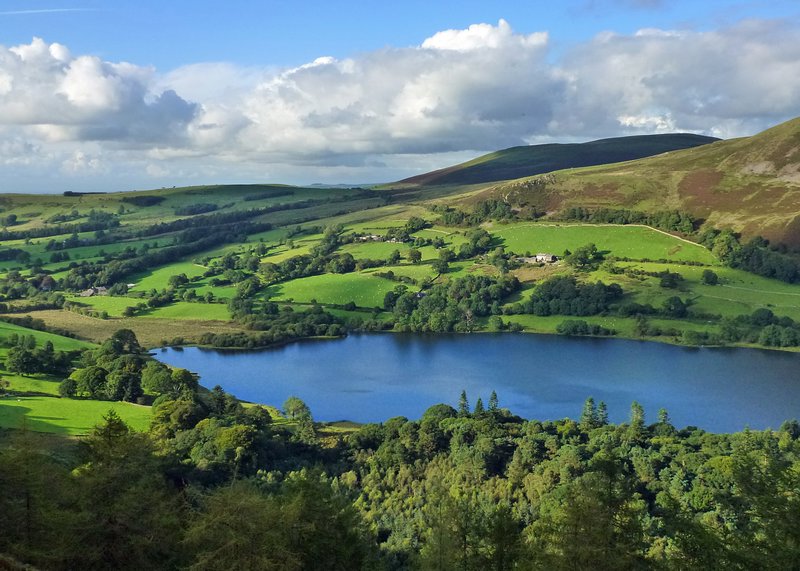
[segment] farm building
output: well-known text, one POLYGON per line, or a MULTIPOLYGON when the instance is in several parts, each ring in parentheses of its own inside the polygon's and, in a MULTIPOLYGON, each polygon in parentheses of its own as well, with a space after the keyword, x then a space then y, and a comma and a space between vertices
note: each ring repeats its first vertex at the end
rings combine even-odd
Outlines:
POLYGON ((547 253, 539 253, 534 256, 526 257, 521 257, 517 259, 520 262, 529 264, 540 263, 555 263, 559 258, 555 255, 547 253))

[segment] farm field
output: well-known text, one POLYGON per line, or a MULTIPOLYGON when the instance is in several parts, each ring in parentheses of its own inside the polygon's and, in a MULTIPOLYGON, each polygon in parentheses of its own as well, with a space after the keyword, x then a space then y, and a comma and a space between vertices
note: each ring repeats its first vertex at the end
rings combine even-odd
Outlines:
POLYGON ((102 421, 103 416, 113 409, 133 429, 143 431, 149 426, 151 411, 150 407, 121 402, 69 399, 44 396, 12 396, 0 397, 0 428, 26 428, 33 431, 69 435, 77 435, 88 434, 95 425, 102 421))
POLYGON ((396 282, 365 273, 351 273, 347 274, 325 274, 297 279, 292 281, 271 286, 266 291, 268 296, 275 301, 283 301, 292 300, 296 302, 307 303, 315 299, 318 303, 343 305, 353 301, 359 307, 371 308, 376 307, 382 307, 385 294, 396 287, 396 282))
POLYGON ((130 291, 148 291, 152 289, 160 290, 168 287, 168 281, 171 276, 184 273, 190 279, 199 277, 203 275, 207 268, 191 261, 184 261, 170 264, 144 273, 131 275, 129 283, 135 284, 130 291))
POLYGON ((151 348, 160 346, 163 340, 169 341, 176 338, 182 338, 189 344, 198 342, 200 335, 205 332, 214 333, 230 333, 239 332, 243 329, 228 320, 220 321, 201 319, 159 318, 147 317, 101 319, 85 316, 74 312, 59 310, 42 310, 29 313, 32 317, 41 319, 51 326, 68 331, 82 339, 89 340, 100 344, 120 329, 130 329, 134 331, 140 343, 145 347, 151 348))
MULTIPOLYGON (((37 342, 37 346, 41 346, 48 341, 52 342, 55 350, 67 351, 84 349, 93 347, 92 343, 87 342, 79 339, 75 339, 47 332, 33 330, 10 323, 4 321, 0 321, 0 337, 7 337, 12 334, 23 335, 31 335, 35 337, 37 342)), ((4 350, 0 347, 0 351, 4 350)))
POLYGON ((638 226, 581 225, 531 223, 493 225, 487 229, 494 235, 501 239, 505 248, 518 254, 544 252, 561 256, 566 249, 573 250, 589 243, 594 243, 599 250, 614 256, 642 260, 657 260, 661 259, 717 265, 717 261, 709 251, 700 245, 688 242, 650 228, 638 226))
MULTIPOLYGON (((702 267, 641 262, 637 263, 619 262, 618 267, 639 269, 650 272, 668 271, 681 274, 684 278, 677 291, 658 287, 658 278, 646 278, 643 282, 631 281, 627 286, 634 291, 638 302, 645 303, 649 299, 661 300, 676 293, 689 296, 692 301, 692 308, 694 312, 734 317, 738 315, 749 314, 759 308, 768 308, 778 315, 790 317, 795 320, 800 320, 800 288, 791 284, 759 276, 737 269, 725 267, 714 267, 713 271, 719 276, 720 285, 706 285, 701 283, 702 267)), ((603 281, 616 281, 617 276, 601 275, 603 281)))
MULTIPOLYGON (((226 305, 221 303, 202 303, 177 301, 165 306, 138 311, 137 316, 164 319, 179 319, 198 320, 201 315, 203 320, 228 320, 230 316, 226 305)), ((110 317, 122 317, 125 309, 130 306, 135 306, 145 300, 140 298, 109 296, 93 296, 86 298, 72 298, 72 301, 86 305, 98 311, 106 311, 110 317)))

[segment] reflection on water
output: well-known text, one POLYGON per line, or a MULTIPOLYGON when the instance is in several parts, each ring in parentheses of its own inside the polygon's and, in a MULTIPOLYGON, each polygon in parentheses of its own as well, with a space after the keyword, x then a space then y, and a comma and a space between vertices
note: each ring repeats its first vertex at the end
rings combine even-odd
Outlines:
POLYGON ((195 348, 171 349, 156 354, 161 361, 198 372, 205 387, 218 384, 242 399, 279 405, 291 394, 305 400, 318 420, 382 421, 397 415, 418 418, 427 407, 443 401, 454 405, 463 388, 472 403, 480 396, 485 403, 493 389, 498 393, 501 405, 526 418, 549 419, 579 416, 583 401, 589 396, 607 403, 612 421, 626 421, 631 401, 639 401, 653 422, 660 407, 666 408, 676 426, 693 425, 716 431, 734 431, 749 426, 756 429, 779 426, 783 420, 800 416, 800 354, 744 349, 689 348, 627 340, 570 338, 525 334, 487 334, 434 336, 371 334, 330 341, 308 341, 260 351, 220 351, 195 348))

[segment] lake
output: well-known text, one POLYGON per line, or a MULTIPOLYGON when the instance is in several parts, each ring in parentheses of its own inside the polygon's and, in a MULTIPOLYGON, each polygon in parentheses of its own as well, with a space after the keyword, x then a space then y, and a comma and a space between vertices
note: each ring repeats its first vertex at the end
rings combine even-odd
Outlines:
POLYGON ((665 407, 676 427, 691 425, 718 432, 738 431, 747 426, 755 429, 776 428, 785 420, 800 417, 800 354, 737 348, 691 348, 631 340, 580 338, 527 334, 418 335, 396 334, 357 334, 338 340, 303 341, 272 349, 253 351, 225 351, 196 348, 168 349, 156 353, 158 360, 199 373, 204 387, 218 384, 241 399, 280 406, 289 395, 296 395, 308 404, 316 421, 347 420, 376 423, 398 415, 416 419, 431 405, 442 402, 456 406, 461 390, 466 390, 471 407, 480 396, 486 405, 492 389, 498 393, 500 405, 525 418, 547 420, 579 416, 586 397, 607 403, 612 422, 626 421, 634 399, 644 405, 648 422, 656 422, 658 408, 665 407))

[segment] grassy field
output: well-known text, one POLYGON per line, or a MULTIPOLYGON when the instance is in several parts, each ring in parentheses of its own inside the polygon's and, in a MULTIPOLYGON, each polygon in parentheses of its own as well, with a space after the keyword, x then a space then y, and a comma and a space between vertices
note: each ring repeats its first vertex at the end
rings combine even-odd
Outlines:
POLYGON ((637 281, 599 273, 597 277, 607 282, 615 281, 632 293, 636 302, 659 304, 668 297, 676 294, 692 300, 692 312, 728 316, 734 316, 751 313, 760 308, 768 308, 778 315, 790 317, 800 322, 800 287, 776 280, 762 277, 741 270, 725 267, 716 267, 712 269, 720 277, 720 284, 713 286, 701 284, 701 274, 707 268, 691 266, 651 263, 637 263, 619 262, 618 267, 633 268, 651 272, 669 271, 681 274, 685 278, 677 290, 659 288, 659 278, 649 277, 637 281))
POLYGON ((185 274, 190 279, 202 276, 207 268, 188 261, 170 264, 144 273, 134 275, 130 277, 129 282, 136 285, 130 289, 133 291, 148 291, 152 289, 160 290, 168 287, 168 281, 170 277, 174 275, 185 274))
POLYGON ((292 300, 296 302, 307 303, 313 300, 326 304, 345 304, 351 302, 355 302, 357 306, 369 308, 376 307, 382 307, 385 294, 395 288, 398 283, 366 273, 350 273, 348 274, 325 274, 299 279, 269 287, 266 292, 271 299, 278 301, 292 300))
MULTIPOLYGON (((161 319, 214 320, 227 320, 231 317, 225 303, 199 303, 178 301, 165 306, 145 310, 137 312, 137 316, 161 319)), ((134 306, 145 301, 141 298, 102 296, 95 296, 86 298, 77 297, 71 300, 85 305, 99 311, 106 311, 110 317, 122 317, 125 309, 130 306, 134 306)))
POLYGON ((151 407, 121 402, 114 402, 87 400, 64 399, 44 396, 13 396, 0 398, 0 428, 26 428, 33 431, 71 435, 88 434, 94 426, 102 421, 103 416, 111 410, 116 411, 123 420, 135 430, 143 431, 148 428, 151 416, 151 407))
POLYGON ((197 342, 203 332, 220 333, 229 333, 243 331, 238 326, 228 321, 177 319, 145 317, 104 319, 98 319, 63 310, 42 310, 29 313, 34 317, 42 319, 48 324, 68 331, 83 339, 99 343, 107 339, 118 330, 125 328, 133 330, 141 344, 146 347, 159 347, 162 340, 171 340, 177 337, 183 337, 187 343, 197 342))
POLYGON ((712 254, 702 246, 691 243, 647 227, 633 226, 546 224, 540 223, 522 223, 518 224, 495 225, 488 229, 494 235, 501 239, 505 248, 518 254, 543 252, 561 255, 565 249, 573 250, 589 243, 594 243, 599 250, 613 256, 637 259, 686 261, 714 265, 719 264, 712 254))
POLYGON ((92 347, 92 344, 85 341, 45 332, 33 330, 2 321, 0 321, 0 337, 7 337, 12 334, 25 335, 33 335, 37 341, 37 346, 41 347, 46 341, 52 342, 55 349, 64 351, 77 350, 92 347))

